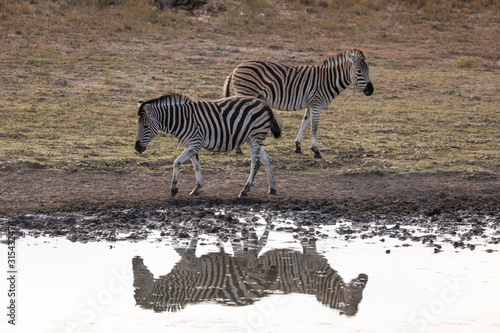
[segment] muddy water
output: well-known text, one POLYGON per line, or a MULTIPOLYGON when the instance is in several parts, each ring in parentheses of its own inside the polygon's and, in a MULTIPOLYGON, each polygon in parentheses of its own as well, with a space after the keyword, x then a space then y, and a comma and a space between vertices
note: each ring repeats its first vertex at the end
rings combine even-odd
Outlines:
MULTIPOLYGON (((66 238, 26 236, 16 241, 18 274, 17 295, 17 324, 13 329, 4 317, 1 323, 2 332, 134 332, 138 331, 199 332, 325 332, 339 329, 343 332, 498 332, 500 328, 498 312, 500 265, 500 246, 491 242, 497 235, 496 226, 483 222, 482 232, 469 239, 474 246, 461 246, 461 236, 474 228, 465 224, 451 233, 443 233, 435 229, 373 221, 360 227, 348 220, 339 221, 334 225, 318 225, 307 230, 305 238, 290 220, 283 219, 265 220, 260 218, 249 228, 221 239, 220 235, 204 233, 164 237, 164 232, 151 231, 146 239, 131 242, 128 234, 118 234, 115 242, 72 242, 66 238), (398 229, 398 237, 391 237, 391 233, 381 231, 398 229)), ((8 291, 8 281, 1 278, 0 290, 8 291)), ((7 246, 0 243, 0 253, 7 253, 7 246)), ((3 291, 2 304, 8 304, 3 291)), ((8 271, 2 260, 2 272, 8 271)))

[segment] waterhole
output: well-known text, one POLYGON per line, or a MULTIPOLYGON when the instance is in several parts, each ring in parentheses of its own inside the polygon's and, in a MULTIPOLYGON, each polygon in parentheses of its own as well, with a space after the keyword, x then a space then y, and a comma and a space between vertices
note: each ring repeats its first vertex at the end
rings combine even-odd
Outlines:
MULTIPOLYGON (((498 332, 500 325, 497 303, 500 298, 500 261, 497 218, 490 217, 472 218, 450 226, 433 224, 431 219, 391 220, 352 221, 344 219, 322 223, 298 222, 285 214, 256 213, 244 216, 219 210, 208 216, 219 224, 203 228, 203 219, 189 219, 197 228, 185 221, 176 227, 149 228, 144 237, 130 237, 142 228, 114 233, 112 241, 96 238, 76 242, 69 232, 65 237, 29 230, 16 230, 22 237, 16 238, 16 326, 9 325, 7 316, 2 321, 2 332, 53 332, 157 332, 330 332, 334 330, 347 332, 498 332), (175 232, 168 232, 169 228, 177 228, 175 232)), ((9 279, 1 279, 0 289, 5 296, 9 287, 9 279)), ((74 217, 75 223, 83 223, 92 217, 74 217)), ((3 236, 0 253, 9 251, 3 236)), ((32 220, 47 221, 48 217, 30 216, 32 220)), ((6 299, 3 307, 8 315, 6 299)))

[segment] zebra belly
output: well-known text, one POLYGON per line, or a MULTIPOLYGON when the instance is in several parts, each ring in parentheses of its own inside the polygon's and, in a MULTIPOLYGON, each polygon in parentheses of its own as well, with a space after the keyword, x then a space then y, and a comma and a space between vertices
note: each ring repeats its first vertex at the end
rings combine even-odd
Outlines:
POLYGON ((275 98, 274 100, 268 99, 270 100, 262 99, 265 100, 271 107, 271 108, 284 111, 296 111, 301 110, 307 107, 308 107, 308 103, 305 97, 299 96, 301 97, 297 97, 290 101, 279 99, 281 98, 275 98))
POLYGON ((212 138, 207 137, 203 143, 202 147, 207 150, 217 152, 228 152, 236 149, 243 145, 247 139, 247 137, 243 138, 235 137, 231 136, 224 140, 216 140, 216 138, 212 138))

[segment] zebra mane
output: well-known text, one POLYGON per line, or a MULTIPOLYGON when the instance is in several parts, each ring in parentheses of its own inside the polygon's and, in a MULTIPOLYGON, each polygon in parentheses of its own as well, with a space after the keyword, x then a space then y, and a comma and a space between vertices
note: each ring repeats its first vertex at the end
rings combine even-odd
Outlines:
POLYGON ((151 104, 151 106, 156 107, 160 106, 161 107, 166 107, 176 105, 189 104, 193 101, 187 96, 182 94, 175 93, 171 94, 167 94, 157 98, 146 101, 140 104, 138 114, 144 111, 143 105, 151 104))
POLYGON ((366 56, 363 50, 356 48, 351 50, 350 50, 337 53, 337 54, 330 56, 324 59, 322 65, 327 67, 334 66, 344 61, 348 58, 347 56, 347 52, 349 51, 350 52, 356 56, 361 59, 366 59, 366 56))

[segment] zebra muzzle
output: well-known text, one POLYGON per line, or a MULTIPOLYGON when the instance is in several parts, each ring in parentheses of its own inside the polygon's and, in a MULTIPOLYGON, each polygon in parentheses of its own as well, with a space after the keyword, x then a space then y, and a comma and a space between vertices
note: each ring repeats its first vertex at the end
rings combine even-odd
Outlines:
POLYGON ((135 144, 135 149, 138 153, 142 153, 146 150, 146 146, 143 146, 139 140, 137 140, 135 144))
POLYGON ((371 82, 368 82, 366 87, 363 91, 363 93, 367 96, 369 96, 373 94, 374 90, 373 86, 371 82))

